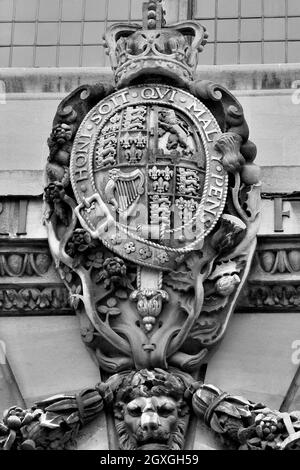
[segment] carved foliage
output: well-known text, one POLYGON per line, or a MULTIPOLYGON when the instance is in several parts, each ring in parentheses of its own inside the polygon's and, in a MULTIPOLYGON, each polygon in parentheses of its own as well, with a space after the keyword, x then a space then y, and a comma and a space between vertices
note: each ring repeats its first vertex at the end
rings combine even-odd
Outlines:
POLYGON ((58 191, 54 187, 50 187, 51 183, 60 183, 59 192, 68 186, 70 182, 69 175, 69 164, 72 145, 76 132, 82 120, 87 112, 102 98, 112 91, 112 87, 109 85, 96 84, 98 85, 83 85, 79 87, 67 96, 60 104, 54 119, 52 131, 47 141, 49 150, 48 162, 46 168, 47 175, 50 183, 49 188, 45 195, 47 202, 51 204, 50 209, 55 211, 62 221, 66 224, 66 214, 63 210, 57 196, 58 191))
POLYGON ((47 287, 43 288, 33 287, 27 287, 15 289, 15 288, 2 287, 0 290, 0 312, 8 312, 16 310, 19 311, 26 311, 31 312, 43 310, 64 310, 70 308, 69 301, 69 297, 68 293, 64 287, 47 287))
POLYGON ((272 410, 260 403, 255 404, 243 398, 224 393, 215 386, 205 384, 200 387, 193 396, 193 408, 197 416, 202 420, 216 433, 220 436, 224 444, 232 449, 245 450, 300 450, 300 412, 282 413, 276 410, 272 410))
POLYGON ((113 407, 116 429, 121 450, 180 450, 184 448, 185 434, 190 414, 194 412, 200 421, 212 429, 221 440, 225 448, 240 450, 300 450, 300 412, 295 411, 290 413, 273 410, 260 403, 255 404, 244 398, 224 393, 216 386, 196 383, 192 377, 175 369, 171 373, 158 369, 145 369, 112 375, 105 383, 101 383, 92 388, 81 391, 78 395, 57 395, 37 403, 29 410, 14 406, 3 413, 3 421, 0 421, 0 450, 52 450, 68 448, 82 426, 99 416, 105 406, 109 409, 113 407))
POLYGON ((240 302, 243 306, 261 308, 280 308, 284 307, 288 308, 300 308, 300 287, 296 285, 284 284, 256 284, 249 283, 245 292, 244 299, 240 302))
MULTIPOLYGON (((99 99, 109 94, 101 103, 89 112, 77 90, 59 107, 49 142, 50 150, 46 199, 50 210, 47 217, 49 242, 57 267, 69 269, 63 275, 82 325, 83 337, 94 349, 101 368, 110 373, 132 368, 138 369, 175 366, 184 370, 196 369, 208 350, 223 336, 240 290, 246 279, 255 245, 258 222, 260 191, 258 167, 253 164, 256 154, 256 146, 248 140, 249 130, 240 104, 226 89, 208 82, 192 82, 190 73, 196 62, 196 50, 206 42, 206 34, 202 26, 189 23, 156 31, 157 22, 151 26, 146 21, 147 28, 142 34, 140 26, 112 26, 106 36, 119 89, 114 95, 103 89, 97 95, 99 99), (139 84, 138 76, 149 75, 150 62, 155 66, 155 83, 139 84), (164 84, 165 71, 173 78, 175 87, 164 84), (191 93, 179 89, 185 80, 191 93), (185 37, 190 32, 193 37, 189 45, 185 37), (122 90, 134 78, 134 86, 122 90), (157 57, 164 59, 157 68, 157 57), (182 75, 182 64, 188 67, 182 75), (138 60, 144 66, 136 68, 138 60), (71 188, 68 175, 71 168, 71 188)), ((155 14, 161 9, 155 1, 155 14)))
POLYGON ((48 399, 39 402, 29 409, 24 409, 14 406, 5 411, 3 415, 3 422, 0 421, 0 450, 61 450, 67 448, 76 436, 80 427, 98 416, 103 408, 103 400, 97 388, 82 390, 78 395, 57 395, 48 399))

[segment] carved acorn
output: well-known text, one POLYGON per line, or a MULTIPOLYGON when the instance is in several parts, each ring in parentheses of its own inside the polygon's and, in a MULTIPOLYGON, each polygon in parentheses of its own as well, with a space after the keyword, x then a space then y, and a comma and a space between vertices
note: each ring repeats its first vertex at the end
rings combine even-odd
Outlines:
POLYGON ((238 284, 240 283, 240 279, 238 275, 234 274, 235 275, 227 275, 223 276, 216 281, 216 292, 225 297, 230 295, 235 289, 238 284))

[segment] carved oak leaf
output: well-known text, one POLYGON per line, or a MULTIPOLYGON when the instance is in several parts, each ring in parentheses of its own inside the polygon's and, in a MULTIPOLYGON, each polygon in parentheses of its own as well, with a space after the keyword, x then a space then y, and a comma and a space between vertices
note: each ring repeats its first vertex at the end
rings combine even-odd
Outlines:
POLYGON ((237 224, 227 218, 222 217, 219 228, 213 236, 211 242, 212 247, 216 250, 218 254, 224 256, 229 253, 234 248, 239 245, 245 236, 246 232, 246 228, 243 228, 237 224))
POLYGON ((261 184, 254 184, 256 185, 247 186, 240 191, 240 196, 243 201, 242 206, 247 217, 250 222, 255 220, 257 216, 260 212, 260 196, 261 184))
POLYGON ((73 277, 73 273, 71 269, 68 266, 61 264, 59 269, 59 273, 63 281, 64 279, 67 283, 71 283, 73 277))
POLYGON ((39 421, 41 426, 47 428, 52 429, 56 429, 60 428, 60 426, 63 420, 63 417, 52 412, 46 412, 41 415, 39 421))
POLYGON ((70 300, 70 305, 75 309, 77 309, 80 301, 81 299, 81 289, 82 291, 81 285, 75 286, 74 284, 71 289, 70 300))
POLYGON ((250 412, 249 411, 248 406, 246 401, 244 405, 246 407, 246 411, 242 406, 238 406, 235 404, 233 404, 228 401, 224 401, 216 408, 216 412, 224 413, 229 416, 237 418, 241 418, 242 416, 247 417, 249 417, 250 412))
POLYGON ((187 269, 175 271, 170 272, 165 278, 164 282, 175 290, 186 292, 195 287, 195 281, 197 277, 201 270, 203 264, 202 255, 199 251, 191 254, 188 258, 184 260, 187 269))
POLYGON ((101 305, 97 307, 97 311, 102 314, 106 316, 105 321, 108 322, 110 317, 112 317, 117 316, 121 314, 121 310, 115 306, 113 307, 102 305, 101 305))
POLYGON ((200 252, 194 253, 190 254, 190 255, 185 261, 186 264, 189 270, 193 273, 193 277, 195 278, 196 276, 200 271, 203 263, 202 262, 202 255, 200 252))
POLYGON ((220 423, 218 418, 216 414, 214 413, 212 418, 210 422, 210 427, 216 432, 222 434, 224 433, 224 429, 220 423))
POLYGON ((219 327, 219 323, 214 319, 204 319, 204 320, 200 318, 200 319, 194 323, 189 336, 193 339, 196 340, 200 341, 207 337, 207 335, 211 336, 218 332, 219 327))
POLYGON ((180 291, 187 292, 192 288, 194 287, 195 282, 191 271, 172 271, 166 276, 164 280, 165 284, 171 287, 175 290, 180 291))
POLYGON ((45 306, 43 300, 43 296, 42 292, 44 292, 37 289, 31 288, 33 289, 26 288, 28 289, 23 289, 21 292, 23 299, 23 303, 32 310, 38 305, 42 308, 46 307, 45 306))
POLYGON ((204 299, 203 308, 203 312, 208 312, 217 311, 226 306, 229 297, 219 296, 214 295, 204 299))
POLYGON ((100 251, 95 252, 97 253, 92 253, 88 255, 87 260, 85 260, 85 265, 88 270, 90 268, 101 269, 103 265, 104 259, 103 253, 100 251))
POLYGON ((240 272, 244 266, 244 260, 240 259, 236 259, 234 260, 222 261, 218 261, 214 267, 213 272, 209 275, 208 279, 210 280, 214 280, 222 276, 235 274, 240 272))

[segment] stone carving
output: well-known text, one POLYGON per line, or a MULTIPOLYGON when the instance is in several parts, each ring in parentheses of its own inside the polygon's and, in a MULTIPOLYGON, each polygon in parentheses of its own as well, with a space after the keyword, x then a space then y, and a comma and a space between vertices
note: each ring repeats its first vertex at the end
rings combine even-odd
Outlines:
POLYGON ((171 27, 166 26, 160 0, 144 3, 143 12, 144 17, 143 26, 136 24, 129 24, 125 26, 120 24, 113 25, 104 36, 104 44, 107 49, 115 75, 117 87, 125 86, 140 75, 153 77, 162 74, 166 77, 177 77, 178 85, 183 85, 192 80, 197 64, 197 53, 202 51, 208 37, 205 28, 197 22, 191 21, 176 24, 171 27), (188 35, 194 39, 191 44, 186 40, 188 35))
POLYGON ((300 434, 299 430, 300 422, 300 412, 283 413, 270 409, 261 403, 255 404, 240 397, 230 395, 211 385, 202 385, 194 394, 192 399, 194 412, 201 419, 214 431, 221 437, 224 444, 233 449, 244 450, 299 450, 300 440, 300 434))
POLYGON ((51 287, 39 288, 35 286, 27 286, 29 287, 18 288, 4 287, 0 288, 0 312, 10 312, 15 310, 20 311, 30 312, 50 310, 56 310, 63 311, 67 310, 70 311, 69 296, 67 290, 63 287, 51 287))
POLYGON ((45 189, 45 221, 51 253, 80 321, 82 337, 103 371, 119 383, 113 394, 116 431, 122 448, 148 448, 152 440, 162 448, 183 448, 187 416, 193 409, 185 406, 184 383, 197 376, 199 368, 207 353, 223 337, 238 296, 246 280, 255 246, 259 220, 260 191, 259 168, 253 163, 257 149, 251 141, 241 105, 226 89, 207 81, 193 81, 192 75, 197 63, 197 55, 207 40, 206 28, 193 21, 166 27, 161 1, 155 0, 144 3, 144 25, 112 25, 105 36, 115 76, 116 88, 99 85, 78 87, 59 106, 48 143, 50 151, 47 166, 48 184, 45 189), (142 428, 149 416, 147 408, 161 425, 155 432, 142 428))
POLYGON ((144 370, 133 371, 129 374, 121 374, 117 377, 113 375, 107 383, 119 381, 118 387, 114 393, 114 413, 116 421, 116 427, 121 449, 128 450, 166 449, 179 450, 183 448, 186 428, 188 423, 189 413, 188 403, 184 396, 187 387, 181 377, 161 370, 144 370))
POLYGON ((298 284, 290 284, 288 285, 279 283, 275 284, 253 284, 250 282, 247 287, 240 302, 249 308, 266 308, 272 310, 279 308, 300 309, 300 288, 298 284))
POLYGON ((12 253, 13 252, 5 253, 0 253, 0 277, 8 276, 11 277, 34 276, 42 276, 46 274, 48 270, 52 263, 52 260, 49 252, 43 252, 32 252, 24 253, 20 252, 12 253))
POLYGON ((65 449, 72 448, 72 443, 81 428, 99 415, 105 406, 109 411, 112 404, 121 450, 182 450, 189 414, 192 412, 217 434, 226 448, 244 450, 300 450, 300 412, 283 413, 270 409, 261 403, 255 404, 243 398, 225 393, 213 385, 196 383, 192 377, 177 370, 169 372, 159 369, 149 370, 143 369, 139 371, 124 372, 111 376, 105 383, 101 383, 76 395, 57 395, 37 403, 31 408, 26 410, 14 406, 4 412, 3 419, 0 423, 0 450, 24 450, 65 449))
POLYGON ((276 238, 261 237, 254 257, 250 275, 247 282, 247 286, 243 291, 239 299, 239 309, 258 309, 264 311, 273 311, 279 309, 287 311, 292 311, 299 310, 299 266, 299 240, 288 237, 283 236, 276 238))
POLYGON ((87 389, 74 396, 56 395, 56 396, 40 402, 29 409, 24 409, 14 406, 5 411, 3 415, 3 421, 0 421, 0 450, 59 450, 67 448, 73 440, 81 426, 87 423, 97 416, 103 407, 103 400, 97 389, 87 389))
POLYGON ((261 268, 264 272, 272 274, 279 273, 298 273, 300 270, 300 251, 296 249, 280 249, 276 250, 267 250, 257 253, 256 260, 261 268))

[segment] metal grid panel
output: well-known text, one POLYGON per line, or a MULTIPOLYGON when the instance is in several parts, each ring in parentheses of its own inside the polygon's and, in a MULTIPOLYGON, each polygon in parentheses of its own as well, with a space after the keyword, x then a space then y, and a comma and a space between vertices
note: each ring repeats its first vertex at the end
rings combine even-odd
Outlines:
POLYGON ((15 0, 0 0, 0 66, 73 66, 106 65, 107 60, 103 50, 100 46, 103 34, 108 24, 118 21, 137 21, 141 19, 142 4, 143 0, 15 0))
POLYGON ((202 22, 207 28, 210 37, 206 49, 200 58, 201 63, 217 64, 236 63, 277 63, 300 62, 300 0, 194 0, 192 17, 202 22))
MULTIPOLYGON (((100 45, 102 41, 102 36, 109 24, 116 22, 124 22, 129 21, 140 22, 142 18, 142 5, 144 0, 0 0, 0 66, 4 67, 21 66, 33 67, 46 66, 108 66, 108 59, 100 45)), ((168 15, 168 21, 173 22, 186 18, 186 6, 189 0, 163 0, 169 4, 168 15), (185 14, 182 13, 185 7, 185 14)))
MULTIPOLYGON (((108 60, 101 45, 102 35, 109 24, 118 21, 141 21, 142 7, 143 0, 0 0, 0 67, 21 66, 33 67, 46 66, 108 66, 108 60)), ((200 62, 204 64, 292 62, 300 62, 300 0, 163 0, 167 10, 167 21, 172 22, 189 18, 200 20, 207 28, 210 36, 209 42, 200 57, 200 62)))

